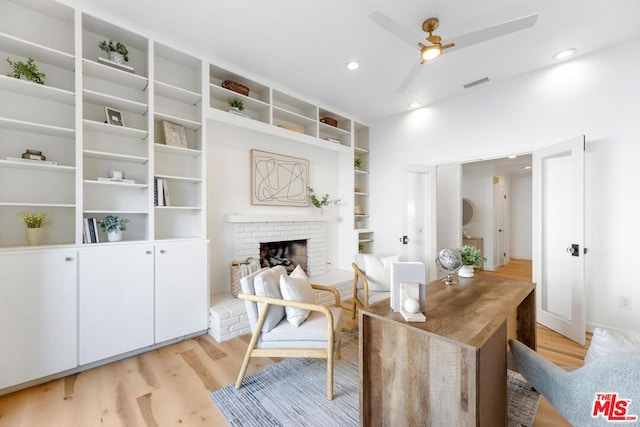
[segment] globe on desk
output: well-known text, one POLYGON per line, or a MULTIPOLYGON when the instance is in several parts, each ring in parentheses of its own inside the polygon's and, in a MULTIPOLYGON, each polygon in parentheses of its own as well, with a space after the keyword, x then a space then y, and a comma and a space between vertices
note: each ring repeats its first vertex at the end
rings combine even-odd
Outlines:
POLYGON ((462 264, 462 260, 460 254, 457 250, 450 248, 443 248, 438 254, 438 256, 435 261, 437 266, 438 265, 447 271, 447 276, 443 280, 445 284, 450 285, 458 282, 453 278, 453 274, 456 270, 460 268, 462 264))

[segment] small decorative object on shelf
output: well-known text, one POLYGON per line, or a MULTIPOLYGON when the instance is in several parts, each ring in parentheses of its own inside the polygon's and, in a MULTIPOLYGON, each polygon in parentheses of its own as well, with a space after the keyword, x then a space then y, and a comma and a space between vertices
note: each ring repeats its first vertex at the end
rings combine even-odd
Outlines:
POLYGON ((185 148, 189 148, 188 147, 185 128, 183 126, 167 121, 163 121, 163 127, 165 139, 165 144, 169 146, 173 146, 185 148))
POLYGON ((326 137, 328 138, 324 138, 328 141, 334 143, 338 143, 339 145, 340 141, 340 140, 336 138, 332 137, 326 137))
POLYGON ((108 173, 108 178, 109 178, 113 180, 124 180, 126 175, 124 171, 114 170, 109 170, 108 173))
POLYGON ((324 117, 320 118, 320 122, 334 127, 338 127, 338 121, 334 118, 330 117, 326 116, 328 117, 324 117))
POLYGON ((332 205, 336 205, 342 200, 338 199, 331 200, 329 193, 325 194, 322 198, 318 198, 313 188, 307 187, 308 196, 312 204, 317 208, 321 209, 321 213, 323 213, 322 209, 326 206, 332 205))
POLYGON ((33 246, 42 244, 43 232, 43 227, 51 222, 47 220, 47 213, 43 212, 22 212, 18 215, 21 217, 26 228, 26 240, 28 245, 33 246))
POLYGON ((45 155, 40 151, 39 150, 31 149, 27 149, 21 156, 22 159, 34 160, 45 161, 46 159, 45 155))
POLYGON ((358 157, 354 157, 354 168, 359 170, 362 166, 362 158, 358 157))
POLYGON ((363 211, 361 206, 359 204, 355 204, 354 207, 354 214, 357 215, 363 215, 363 211))
POLYGON ((245 96, 248 96, 250 91, 248 87, 242 84, 230 80, 226 80, 222 82, 221 86, 226 89, 239 93, 245 96))
POLYGON ((100 221, 100 225, 102 229, 107 235, 107 240, 111 242, 122 241, 122 231, 126 230, 126 225, 130 220, 114 215, 108 215, 100 221))
POLYGON ((8 76, 20 79, 23 75, 27 80, 35 83, 44 85, 44 79, 46 78, 46 74, 40 71, 37 65, 32 57, 28 57, 27 62, 16 61, 12 61, 8 56, 6 59, 10 66, 10 68, 8 76))
POLYGON ((227 102, 231 109, 235 111, 240 111, 244 110, 244 105, 242 100, 234 97, 235 98, 228 98, 227 102))
POLYGON ((105 106, 106 121, 108 124, 120 126, 124 126, 124 122, 123 120, 122 113, 121 112, 111 108, 105 106))
POLYGON ((459 251, 461 258, 462 262, 462 266, 458 272, 459 277, 474 277, 474 267, 480 266, 483 261, 486 261, 486 257, 483 257, 478 249, 471 246, 465 245, 460 248, 459 251))
POLYGON ((107 53, 109 60, 114 62, 118 64, 122 64, 124 62, 128 62, 128 51, 127 47, 123 44, 119 42, 111 40, 108 41, 104 40, 98 44, 99 48, 107 53))

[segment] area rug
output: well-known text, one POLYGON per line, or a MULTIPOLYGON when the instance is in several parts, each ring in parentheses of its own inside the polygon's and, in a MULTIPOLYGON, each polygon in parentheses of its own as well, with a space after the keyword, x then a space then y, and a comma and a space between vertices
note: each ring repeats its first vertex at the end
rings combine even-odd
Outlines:
MULTIPOLYGON (((342 359, 335 360, 334 385, 334 401, 326 400, 326 361, 322 359, 288 359, 264 369, 245 378, 241 390, 236 390, 234 384, 212 392, 210 396, 231 426, 255 427, 270 426, 295 426, 342 427, 359 425, 358 344, 357 328, 342 334, 342 359)), ((538 393, 533 391, 521 375, 512 371, 508 371, 508 427, 524 427, 532 425, 536 414, 540 398, 538 393)))

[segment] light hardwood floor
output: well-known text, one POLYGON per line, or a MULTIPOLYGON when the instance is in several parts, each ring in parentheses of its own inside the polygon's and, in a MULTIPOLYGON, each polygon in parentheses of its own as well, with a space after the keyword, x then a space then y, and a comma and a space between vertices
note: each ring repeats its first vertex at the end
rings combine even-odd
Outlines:
MULTIPOLYGON (((209 336, 205 335, 140 355, 0 397, 0 426, 22 427, 57 426, 150 426, 223 426, 227 423, 208 396, 209 392, 235 382, 249 338, 245 336, 219 344, 209 336)), ((541 354, 560 365, 581 366, 586 349, 538 324, 538 349, 541 354)), ((511 260, 510 264, 496 272, 480 273, 531 281, 531 265, 529 261, 511 260)), ((568 425, 550 405, 542 400, 534 426, 539 427, 568 425)), ((258 358, 250 363, 248 375, 278 361, 274 359, 258 358)), ((357 325, 346 312, 344 329, 349 329, 357 325)))

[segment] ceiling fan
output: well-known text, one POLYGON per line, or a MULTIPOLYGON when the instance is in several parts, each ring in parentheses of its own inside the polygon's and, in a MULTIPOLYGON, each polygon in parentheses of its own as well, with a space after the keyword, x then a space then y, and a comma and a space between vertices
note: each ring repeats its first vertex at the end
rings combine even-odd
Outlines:
POLYGON ((442 38, 432 33, 439 27, 439 18, 427 18, 422 25, 422 30, 428 33, 426 40, 428 45, 418 41, 422 36, 400 24, 380 11, 376 11, 368 15, 370 19, 380 26, 411 45, 420 49, 420 57, 404 79, 398 88, 398 92, 404 91, 417 76, 423 63, 437 58, 446 50, 450 51, 467 47, 525 29, 534 25, 537 20, 537 14, 533 14, 519 18, 500 24, 448 39, 446 44, 442 45, 442 38))

